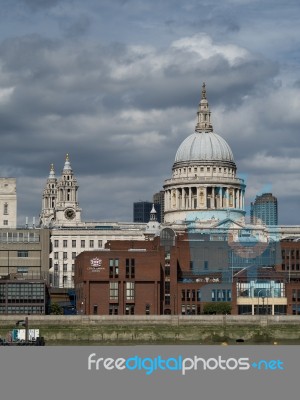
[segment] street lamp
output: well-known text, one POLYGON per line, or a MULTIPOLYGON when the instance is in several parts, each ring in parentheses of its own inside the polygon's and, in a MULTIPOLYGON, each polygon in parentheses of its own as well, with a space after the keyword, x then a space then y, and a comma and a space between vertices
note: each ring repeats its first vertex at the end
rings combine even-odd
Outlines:
POLYGON ((260 289, 257 294, 258 298, 258 314, 260 314, 260 297, 262 298, 262 314, 265 314, 265 311, 264 300, 266 296, 264 295, 260 296, 260 294, 261 292, 265 292, 265 291, 264 287, 263 289, 260 289))

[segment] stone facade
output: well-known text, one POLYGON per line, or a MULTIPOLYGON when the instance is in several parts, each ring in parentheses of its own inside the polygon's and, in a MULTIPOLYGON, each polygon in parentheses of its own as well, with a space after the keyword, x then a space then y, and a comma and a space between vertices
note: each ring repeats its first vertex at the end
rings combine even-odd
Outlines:
POLYGON ((195 129, 195 133, 189 136, 182 142, 177 151, 173 167, 172 178, 165 181, 164 186, 165 195, 164 208, 165 215, 163 220, 167 223, 189 220, 208 221, 216 222, 226 218, 226 212, 230 211, 231 218, 236 221, 243 222, 245 213, 244 208, 245 182, 236 176, 236 167, 230 147, 222 137, 214 133, 210 118, 211 114, 206 97, 205 83, 203 84, 202 95, 197 116, 198 120, 195 129))
POLYGON ((16 178, 0 178, 0 228, 16 228, 17 224, 17 205, 16 182, 16 178))

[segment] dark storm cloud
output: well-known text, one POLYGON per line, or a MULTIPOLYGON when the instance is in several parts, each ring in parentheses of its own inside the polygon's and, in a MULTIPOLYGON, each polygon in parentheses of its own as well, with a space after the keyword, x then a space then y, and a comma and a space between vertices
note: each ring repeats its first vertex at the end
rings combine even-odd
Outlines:
MULTIPOLYGON (((5 148, 9 149, 11 142, 16 141, 16 157, 32 170, 38 158, 44 159, 45 143, 49 153, 57 146, 61 148, 71 148, 77 156, 80 152, 83 160, 89 157, 98 163, 98 170, 112 174, 120 170, 122 174, 133 172, 133 167, 151 159, 154 165, 158 165, 160 157, 167 151, 166 137, 174 121, 159 119, 144 119, 141 124, 137 123, 138 116, 120 118, 121 110, 140 110, 141 114, 154 109, 160 110, 159 118, 163 109, 193 107, 195 116, 196 106, 200 98, 201 84, 199 77, 204 76, 212 81, 210 88, 213 100, 215 94, 226 97, 231 78, 235 77, 235 85, 231 93, 230 102, 249 91, 251 86, 257 84, 276 72, 274 65, 263 60, 245 60, 237 67, 231 67, 224 54, 208 56, 203 60, 189 48, 171 48, 158 51, 152 48, 148 50, 129 47, 121 44, 91 46, 83 49, 55 40, 41 38, 36 35, 6 40, 0 47, 0 55, 4 80, 8 86, 13 86, 14 90, 1 112, 1 127, 2 135, 10 135, 5 148), (157 132, 159 152, 154 147, 152 151, 137 139, 145 132, 157 132), (21 138, 26 137, 28 145, 27 152, 34 151, 36 157, 19 157, 18 153, 23 146, 21 138), (213 83, 220 70, 223 70, 223 78, 227 85, 219 86, 213 83), (114 163, 106 162, 114 152, 116 156, 114 163), (251 80, 251 71, 254 67, 256 71, 256 77, 251 80), (119 135, 118 141, 111 140, 119 135), (133 152, 135 157, 133 163, 132 158, 133 152), (189 65, 185 64, 189 57, 189 65)), ((87 165, 83 162, 81 169, 83 174, 87 165)), ((150 134, 144 137, 149 140, 150 134)))
POLYGON ((51 8, 55 6, 60 3, 67 1, 65 0, 17 0, 22 2, 29 7, 34 10, 46 9, 51 8))
MULTIPOLYGON (((80 185, 79 200, 87 219, 97 218, 132 219, 132 201, 151 199, 153 193, 161 189, 164 179, 169 178, 176 151, 182 140, 194 131, 198 103, 200 99, 202 81, 206 81, 208 98, 215 130, 228 141, 233 150, 239 172, 249 175, 248 200, 270 182, 277 196, 286 196, 296 179, 299 126, 299 82, 294 77, 295 86, 287 89, 282 71, 282 48, 286 59, 293 42, 289 40, 287 46, 270 27, 290 12, 291 3, 287 4, 280 14, 277 2, 272 10, 272 18, 268 19, 264 5, 251 1, 204 1, 178 2, 175 8, 173 2, 142 2, 134 0, 113 2, 43 1, 23 0, 24 7, 20 19, 20 33, 7 34, 0 44, 0 131, 2 154, 0 163, 1 175, 9 174, 18 177, 19 215, 38 214, 41 204, 41 192, 53 161, 58 177, 62 170, 66 152, 70 153, 71 163, 80 185), (259 4, 260 13, 252 13, 259 4), (46 12, 32 12, 25 15, 26 10, 42 11, 46 12), (278 57, 270 57, 276 50, 278 57)), ((296 25, 283 24, 280 31, 282 38, 294 38, 296 25)), ((288 211, 282 210, 282 215, 288 216, 288 211)))
POLYGON ((72 39, 80 37, 86 34, 89 30, 91 26, 91 19, 86 15, 80 15, 79 17, 74 20, 68 21, 64 20, 60 22, 60 26, 62 29, 64 33, 67 38, 72 39))

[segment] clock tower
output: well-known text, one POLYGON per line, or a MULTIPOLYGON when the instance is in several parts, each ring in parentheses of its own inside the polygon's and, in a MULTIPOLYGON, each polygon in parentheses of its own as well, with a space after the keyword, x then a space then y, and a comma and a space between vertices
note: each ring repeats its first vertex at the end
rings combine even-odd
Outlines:
POLYGON ((67 153, 64 166, 60 179, 58 179, 57 186, 56 213, 55 221, 57 225, 73 225, 81 222, 81 210, 79 207, 77 196, 78 196, 78 187, 77 181, 73 173, 69 159, 69 155, 67 153))

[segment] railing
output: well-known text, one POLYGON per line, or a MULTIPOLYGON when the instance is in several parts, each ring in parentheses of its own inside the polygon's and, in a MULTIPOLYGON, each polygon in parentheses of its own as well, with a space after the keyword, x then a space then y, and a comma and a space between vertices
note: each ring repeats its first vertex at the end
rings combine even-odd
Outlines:
POLYGON ((220 182, 238 184, 244 184, 244 180, 239 178, 229 177, 204 177, 199 176, 195 177, 185 177, 173 178, 165 180, 164 186, 165 185, 175 183, 177 184, 182 182, 183 183, 192 182, 199 183, 203 182, 204 183, 208 182, 211 183, 216 182, 220 182))

